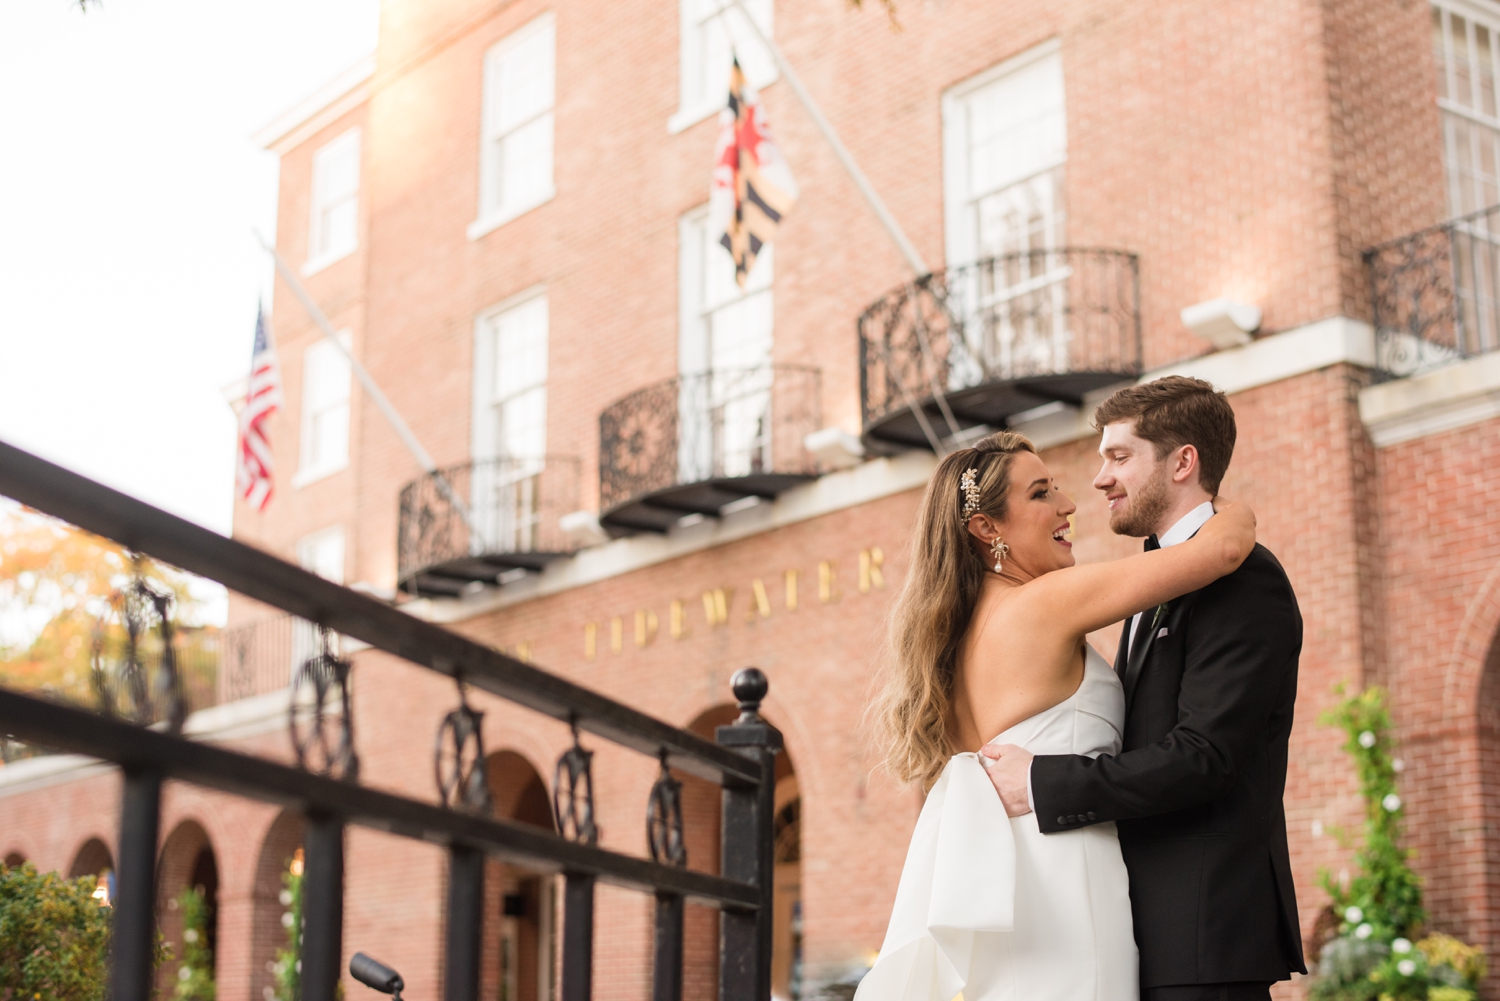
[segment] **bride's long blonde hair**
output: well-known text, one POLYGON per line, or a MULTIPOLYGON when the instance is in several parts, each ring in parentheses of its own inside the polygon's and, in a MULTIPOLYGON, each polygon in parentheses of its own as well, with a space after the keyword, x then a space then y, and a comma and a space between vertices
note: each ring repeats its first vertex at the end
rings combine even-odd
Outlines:
POLYGON ((963 513, 966 498, 961 481, 966 470, 975 469, 978 501, 975 511, 999 520, 1005 515, 1011 467, 1017 452, 1036 452, 1029 439, 1015 432, 997 432, 943 458, 932 477, 922 500, 904 585, 892 613, 889 642, 878 673, 867 716, 886 769, 902 782, 918 782, 930 788, 952 753, 949 730, 957 654, 981 592, 986 566, 971 540, 963 513))

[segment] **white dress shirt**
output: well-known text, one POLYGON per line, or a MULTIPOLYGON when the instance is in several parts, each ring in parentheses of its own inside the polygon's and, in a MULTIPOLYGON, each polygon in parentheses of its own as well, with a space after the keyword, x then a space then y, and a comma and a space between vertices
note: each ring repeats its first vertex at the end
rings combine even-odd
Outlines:
MULTIPOLYGON (((1158 536, 1158 544, 1163 550, 1192 538, 1215 513, 1212 501, 1205 501, 1184 515, 1165 532, 1158 536)), ((1144 611, 1131 616, 1129 621, 1130 639, 1126 649, 1131 650, 1134 645, 1136 631, 1144 611)), ((1034 813, 1035 807, 1031 784, 1030 768, 1028 768, 1027 790, 1028 794, 1028 804, 1034 813)), ((1123 665, 1116 665, 1116 670, 1120 671, 1123 665)))

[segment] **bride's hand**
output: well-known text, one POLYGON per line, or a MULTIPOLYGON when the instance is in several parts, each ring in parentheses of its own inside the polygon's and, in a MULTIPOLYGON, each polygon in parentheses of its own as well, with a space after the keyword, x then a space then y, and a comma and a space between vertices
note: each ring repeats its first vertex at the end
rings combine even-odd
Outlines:
POLYGON ((1244 502, 1236 502, 1219 495, 1214 500, 1215 517, 1209 519, 1200 530, 1199 537, 1211 542, 1221 543, 1225 548, 1225 555, 1231 570, 1238 567, 1250 553, 1255 543, 1256 518, 1254 512, 1244 502))

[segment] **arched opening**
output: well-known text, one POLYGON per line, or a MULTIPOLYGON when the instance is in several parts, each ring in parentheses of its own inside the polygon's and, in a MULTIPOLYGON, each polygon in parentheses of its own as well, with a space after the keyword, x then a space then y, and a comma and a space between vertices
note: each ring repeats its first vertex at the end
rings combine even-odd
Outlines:
POLYGON ((798 782, 790 755, 784 752, 778 756, 773 827, 774 847, 773 941, 771 986, 773 1000, 798 1001, 803 995, 802 908, 801 881, 801 818, 802 806, 798 782))
POLYGON ((158 968, 157 987, 161 997, 176 997, 182 969, 198 970, 212 980, 217 936, 218 872, 216 857, 206 832, 198 822, 188 820, 179 824, 164 843, 158 867, 157 892, 157 911, 160 929, 166 942, 171 945, 173 957, 158 968), (188 905, 183 896, 189 891, 193 891, 201 902, 201 908, 188 905))
POLYGON ((90 875, 96 878, 95 899, 108 906, 113 900, 115 888, 112 854, 105 843, 98 837, 89 838, 80 848, 69 869, 69 879, 75 879, 90 875))
POLYGON ((10 868, 18 867, 23 864, 26 860, 25 856, 18 852, 14 851, 8 853, 4 856, 3 863, 5 867, 10 868))
POLYGON ((251 1001, 274 1001, 277 995, 276 964, 278 951, 290 948, 290 897, 286 877, 292 870, 303 843, 305 823, 302 814, 284 809, 272 823, 263 841, 257 861, 252 896, 250 995, 251 1001))
MULTIPOLYGON (((555 996, 558 955, 556 920, 559 894, 557 879, 491 859, 486 863, 486 914, 481 973, 481 997, 498 1001, 550 1001, 555 996)), ((496 817, 554 831, 551 801, 545 782, 528 759, 514 751, 504 750, 489 755, 485 763, 496 817)))

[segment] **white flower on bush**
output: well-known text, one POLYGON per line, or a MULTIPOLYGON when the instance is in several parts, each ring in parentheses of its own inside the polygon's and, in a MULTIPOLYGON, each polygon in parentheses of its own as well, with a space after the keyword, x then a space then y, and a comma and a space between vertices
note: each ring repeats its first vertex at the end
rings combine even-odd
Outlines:
POLYGON ((1397 758, 1392 761, 1392 770, 1398 773, 1404 772, 1405 767, 1405 763, 1403 759, 1397 758))
POLYGON ((1374 747, 1377 741, 1376 735, 1372 731, 1366 730, 1359 734, 1358 741, 1361 746, 1367 749, 1374 747))
POLYGON ((1353 925, 1363 921, 1364 915, 1362 909, 1355 905, 1350 905, 1344 913, 1345 920, 1353 925))
POLYGON ((288 929, 292 927, 294 920, 293 913, 289 911, 282 914, 281 921, 283 927, 288 929))
POLYGON ((1389 812, 1394 812, 1400 809, 1402 804, 1401 798, 1396 793, 1392 793, 1385 796, 1382 801, 1382 806, 1389 812))
POLYGON ((1399 973, 1403 976, 1412 976, 1416 970, 1416 963, 1410 959, 1406 959, 1398 962, 1397 967, 1399 973))
POLYGON ((184 940, 189 943, 197 943, 199 936, 197 930, 191 928, 184 931, 184 940))
POLYGON ((1367 939, 1373 934, 1373 928, 1371 924, 1367 923, 1362 923, 1355 929, 1354 933, 1356 937, 1362 940, 1367 939))
POLYGON ((279 901, 284 906, 289 906, 292 904, 293 898, 291 891, 284 888, 279 895, 279 901))
POLYGON ((178 980, 185 981, 191 978, 193 972, 191 968, 185 965, 180 967, 178 973, 178 980))
POLYGON ((1406 954, 1411 952, 1412 948, 1412 943, 1407 939, 1403 937, 1394 940, 1391 945, 1392 951, 1398 954, 1406 954))

